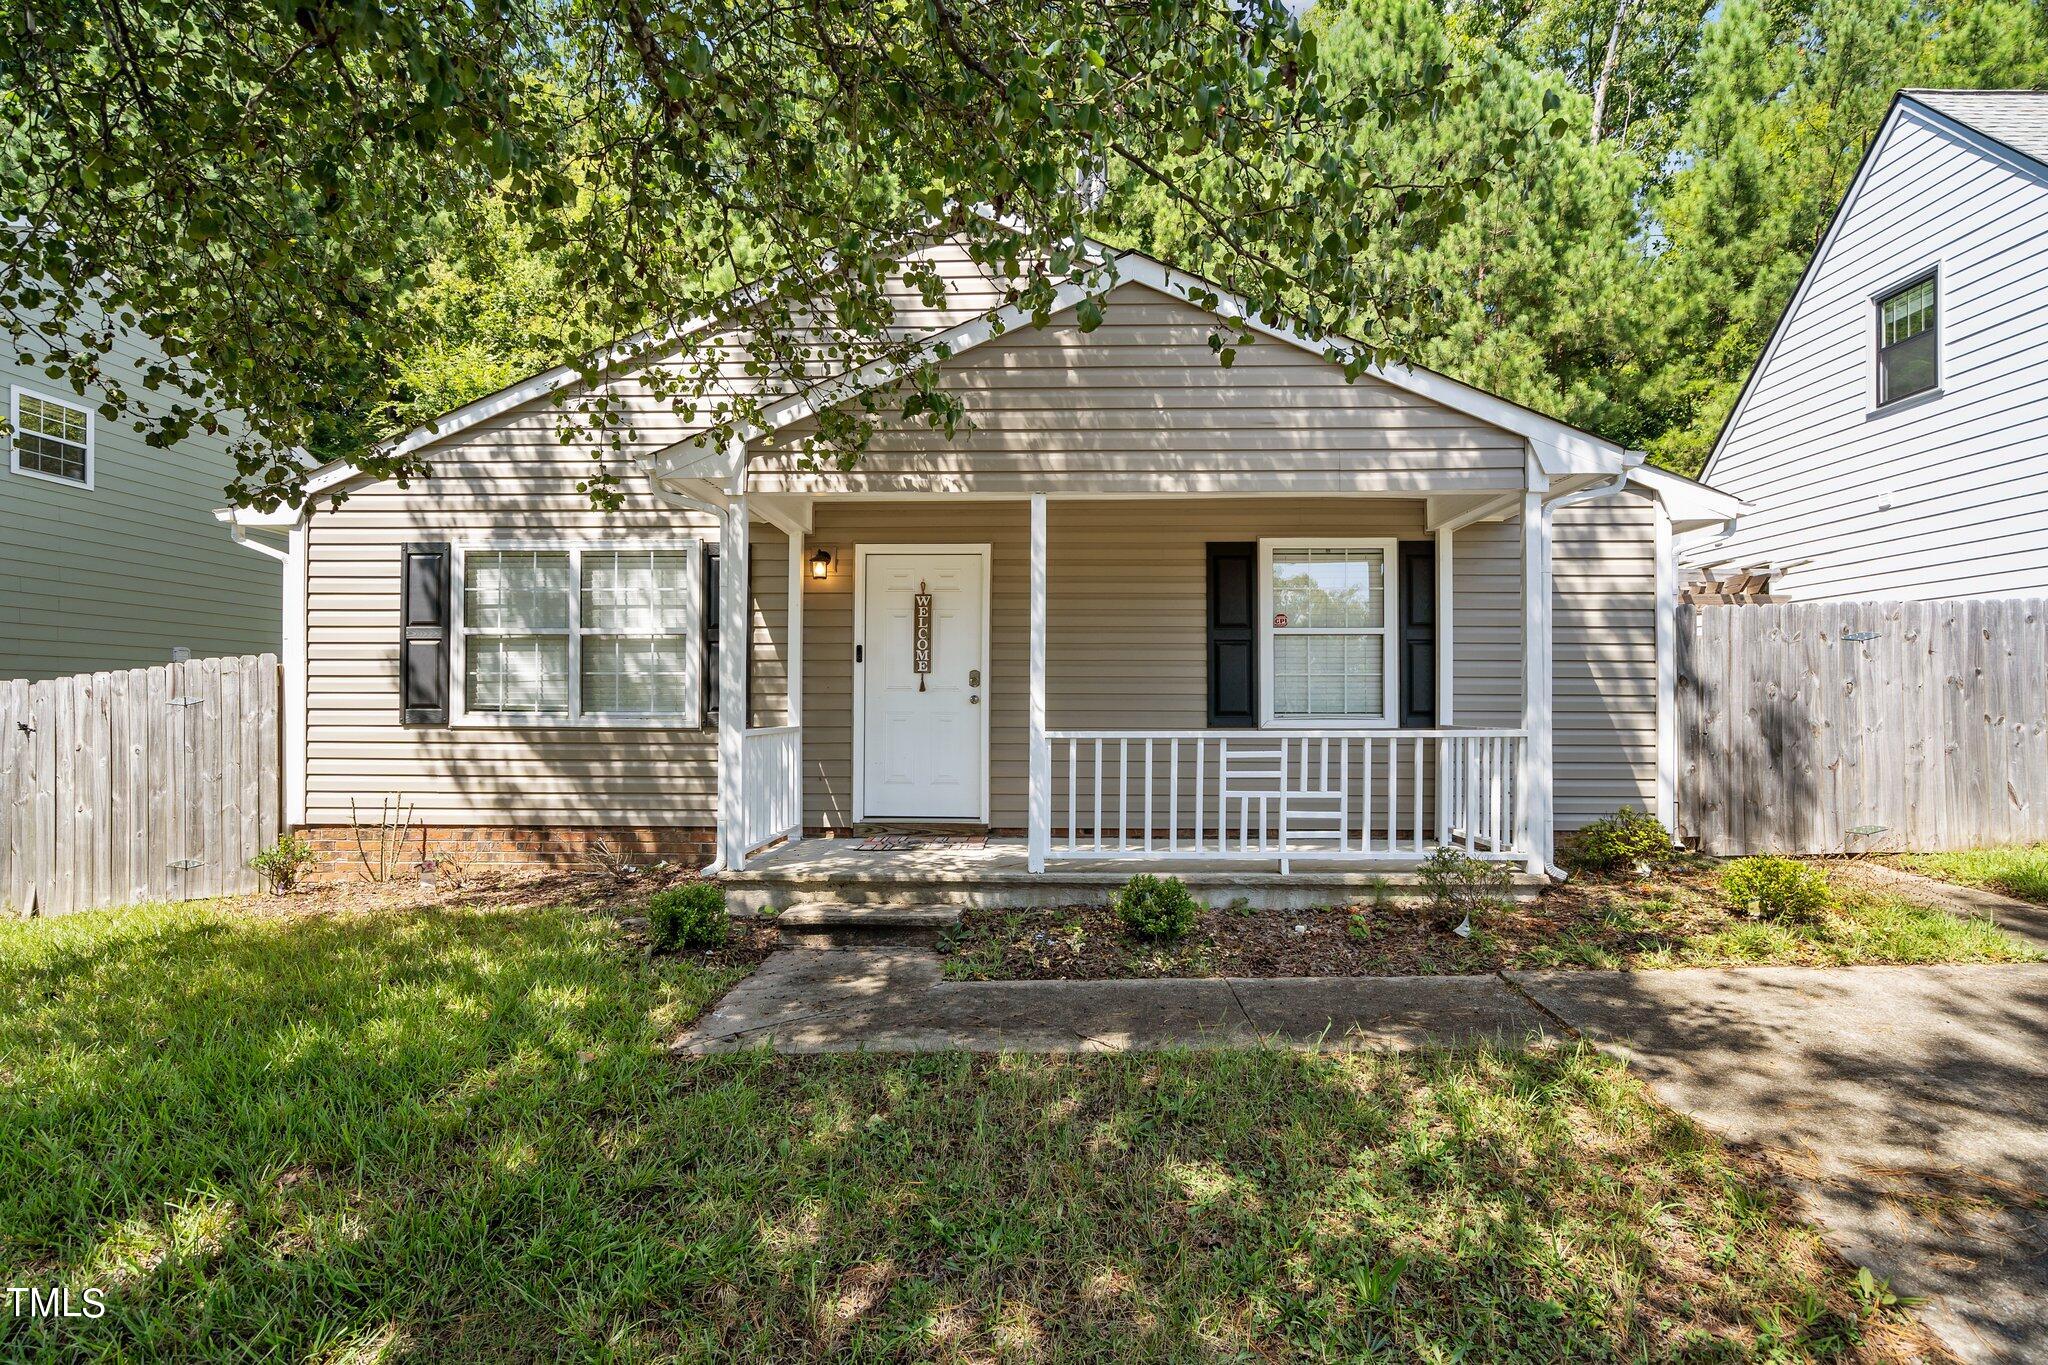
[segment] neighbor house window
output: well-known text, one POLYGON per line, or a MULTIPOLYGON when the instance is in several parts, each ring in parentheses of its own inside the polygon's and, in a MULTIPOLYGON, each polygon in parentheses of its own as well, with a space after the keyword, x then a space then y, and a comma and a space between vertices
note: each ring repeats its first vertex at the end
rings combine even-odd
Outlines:
POLYGON ((93 420, 90 410, 76 403, 16 388, 12 392, 11 422, 12 466, 13 471, 87 487, 92 487, 93 420))
POLYGON ((695 725, 696 670, 689 625, 695 618, 697 552, 694 546, 653 547, 465 548, 462 553, 461 624, 464 711, 467 716, 579 722, 656 721, 695 725))
POLYGON ((1267 719, 1275 724, 1382 724, 1391 722, 1394 691, 1389 606, 1393 590, 1394 542, 1381 540, 1284 541, 1262 543, 1267 719))
POLYGON ((1882 296, 1878 301, 1877 399, 1880 407, 1936 388, 1938 379, 1936 278, 1930 275, 1882 296))

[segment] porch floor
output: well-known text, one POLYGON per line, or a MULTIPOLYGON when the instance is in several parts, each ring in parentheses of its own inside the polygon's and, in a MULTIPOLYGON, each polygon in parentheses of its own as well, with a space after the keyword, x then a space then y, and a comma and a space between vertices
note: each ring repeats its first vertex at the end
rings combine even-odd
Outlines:
MULTIPOLYGON (((856 838, 815 838, 774 847, 751 858, 745 870, 718 875, 736 909, 759 910, 825 898, 853 904, 956 904, 1019 907, 1099 902, 1130 876, 1141 871, 1181 878, 1203 901, 1222 906, 1241 897, 1259 908, 1314 908, 1368 897, 1378 882, 1391 883, 1396 892, 1413 888, 1418 858, 1389 859, 1371 864, 1293 856, 1287 876, 1280 874, 1278 860, 1234 862, 1162 856, 1148 859, 1052 859, 1043 874, 1031 874, 1023 838, 990 838, 984 846, 889 850, 862 849, 856 838)), ((1514 895, 1534 895, 1546 879, 1515 873, 1514 895)))

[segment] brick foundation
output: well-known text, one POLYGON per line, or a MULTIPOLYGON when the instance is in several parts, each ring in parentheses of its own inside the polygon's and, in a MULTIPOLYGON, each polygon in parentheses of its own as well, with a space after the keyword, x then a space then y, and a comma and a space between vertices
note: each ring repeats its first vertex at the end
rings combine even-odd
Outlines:
MULTIPOLYGON (((468 871, 568 868, 586 865, 592 846, 600 839, 635 862, 663 861, 695 867, 709 862, 715 851, 715 831, 706 827, 415 826, 407 831, 404 849, 392 855, 392 872, 399 877, 414 872, 429 859, 468 871)), ((364 868, 356 832, 348 825, 305 826, 300 831, 320 856, 312 879, 344 879, 364 868)), ((378 831, 366 826, 361 832, 361 846, 374 861, 378 855, 378 831)))

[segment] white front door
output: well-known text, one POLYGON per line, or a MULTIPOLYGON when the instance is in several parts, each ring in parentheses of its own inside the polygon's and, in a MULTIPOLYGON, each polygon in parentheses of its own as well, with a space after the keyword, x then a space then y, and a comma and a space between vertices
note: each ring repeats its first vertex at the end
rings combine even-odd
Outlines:
POLYGON ((975 820, 985 819, 986 609, 986 556, 981 548, 896 550, 880 547, 860 551, 857 571, 861 594, 860 650, 862 819, 975 820), (919 593, 930 595, 929 671, 919 670, 916 635, 919 593))

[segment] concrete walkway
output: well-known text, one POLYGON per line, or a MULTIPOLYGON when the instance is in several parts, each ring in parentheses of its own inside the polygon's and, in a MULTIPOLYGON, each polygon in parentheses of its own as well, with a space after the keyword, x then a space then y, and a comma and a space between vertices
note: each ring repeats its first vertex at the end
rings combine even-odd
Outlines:
POLYGON ((1662 1101, 1727 1140, 1759 1150, 1787 1174, 1806 1218, 1822 1227, 1837 1250, 1905 1293, 1926 1296, 1928 1322, 1966 1361, 2048 1361, 2048 963, 2011 966, 1708 969, 1627 973, 1509 973, 1512 981, 1591 1040, 1622 1055, 1662 1101))
POLYGON ((681 1052, 708 1053, 764 1046, 790 1053, 873 1051, 1091 1052, 1152 1049, 1171 1046, 1238 1047, 1268 1044, 1354 1048, 1405 1047, 1499 1038, 1514 1042, 1555 1033, 1555 1028, 1512 987, 1496 976, 1362 979, 1230 979, 946 983, 937 954, 923 947, 778 951, 738 985, 676 1045, 681 1052))

